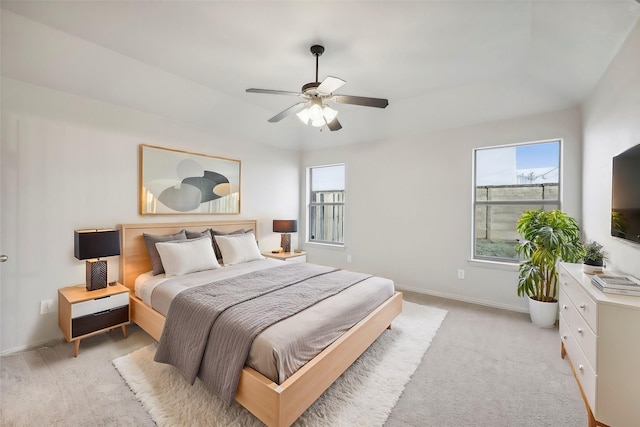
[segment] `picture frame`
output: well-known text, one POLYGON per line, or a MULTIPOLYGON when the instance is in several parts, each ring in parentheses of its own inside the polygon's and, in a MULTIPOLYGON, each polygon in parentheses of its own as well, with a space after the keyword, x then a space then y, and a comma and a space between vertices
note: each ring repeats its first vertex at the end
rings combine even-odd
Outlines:
POLYGON ((143 144, 139 146, 139 179, 140 215, 195 214, 240 214, 241 188, 240 182, 241 164, 239 160, 143 144))

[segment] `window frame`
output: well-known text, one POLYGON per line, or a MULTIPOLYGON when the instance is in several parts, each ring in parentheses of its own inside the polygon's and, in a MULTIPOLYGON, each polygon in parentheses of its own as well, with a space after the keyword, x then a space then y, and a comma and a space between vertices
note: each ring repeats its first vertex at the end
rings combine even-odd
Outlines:
POLYGON ((307 178, 306 197, 307 201, 306 205, 307 209, 307 220, 306 243, 343 248, 345 245, 345 235, 346 199, 346 163, 332 163, 313 166, 309 166, 307 169, 307 178), (334 167, 337 166, 342 166, 344 169, 344 177, 343 182, 344 190, 342 190, 343 194, 343 202, 325 202, 321 203, 317 202, 312 202, 313 198, 311 194, 315 193, 312 191, 313 183, 313 170, 328 167, 334 167), (313 208, 322 206, 342 206, 342 242, 330 240, 326 240, 312 239, 311 236, 315 224, 312 220, 312 214, 313 208))
POLYGON ((551 205, 555 209, 562 209, 563 194, 562 190, 563 186, 563 180, 562 176, 563 168, 563 151, 564 143, 563 138, 554 138, 550 139, 499 145, 473 148, 472 153, 472 192, 471 215, 471 261, 517 265, 522 261, 518 259, 494 256, 480 255, 477 254, 476 219, 476 214, 478 206, 519 206, 536 205, 546 207, 551 205), (558 142, 558 168, 557 199, 528 199, 506 200, 477 200, 477 152, 484 150, 550 143, 558 142))

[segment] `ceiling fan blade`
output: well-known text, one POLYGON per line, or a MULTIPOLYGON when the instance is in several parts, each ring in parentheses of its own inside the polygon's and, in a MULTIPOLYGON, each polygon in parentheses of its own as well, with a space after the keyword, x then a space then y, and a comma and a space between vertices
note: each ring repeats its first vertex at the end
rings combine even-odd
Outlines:
POLYGON ((341 79, 336 77, 328 76, 323 81, 317 88, 317 92, 324 94, 330 94, 341 87, 347 82, 341 79))
POLYGON ((298 92, 286 91, 276 90, 264 89, 250 88, 245 90, 247 91, 245 92, 252 93, 271 94, 282 95, 286 95, 298 96, 302 95, 298 92))
POLYGON ((365 97, 345 95, 335 95, 330 99, 335 102, 347 104, 351 104, 371 107, 384 108, 388 106, 388 100, 386 99, 365 97))
POLYGON ((336 131, 341 129, 342 127, 337 117, 335 119, 330 122, 327 123, 328 128, 332 131, 336 131))
POLYGON ((301 102, 296 104, 295 104, 269 119, 268 121, 274 123, 279 121, 288 116, 292 114, 294 114, 300 111, 304 108, 306 103, 305 102, 301 102))

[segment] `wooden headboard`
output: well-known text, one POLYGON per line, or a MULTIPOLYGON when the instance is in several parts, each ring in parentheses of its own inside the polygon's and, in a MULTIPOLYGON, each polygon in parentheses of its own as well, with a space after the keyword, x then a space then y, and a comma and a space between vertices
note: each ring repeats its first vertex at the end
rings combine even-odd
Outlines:
POLYGON ((224 232, 231 232, 240 229, 253 230, 257 239, 257 220, 230 220, 225 221, 182 222, 168 223, 154 223, 124 224, 120 225, 121 233, 121 248, 120 283, 134 291, 135 280, 139 275, 151 270, 151 264, 142 233, 157 235, 167 235, 176 233, 183 229, 199 232, 209 228, 224 232))

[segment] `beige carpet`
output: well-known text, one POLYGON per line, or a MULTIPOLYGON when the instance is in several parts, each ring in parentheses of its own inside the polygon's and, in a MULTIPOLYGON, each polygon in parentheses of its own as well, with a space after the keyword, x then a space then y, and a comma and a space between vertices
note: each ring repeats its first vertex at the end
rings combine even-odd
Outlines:
MULTIPOLYGON (((113 359, 127 354, 153 342, 152 338, 136 325, 127 326, 128 338, 124 338, 120 328, 82 340, 78 358, 73 357, 74 343, 62 343, 0 357, 0 426, 23 427, 42 426, 77 427, 91 426, 120 427, 124 426, 153 427, 154 423, 135 398, 111 363, 113 359)), ((57 321, 56 316, 50 316, 50 321, 57 321)))
MULTIPOLYGON (((447 312, 441 309, 405 302, 403 312, 393 323, 393 329, 387 331, 300 417, 295 426, 379 426, 383 425, 444 319, 447 312)), ((189 385, 173 367, 153 362, 156 346, 152 344, 113 361, 116 368, 156 423, 160 426, 180 425, 235 426, 258 426, 263 425, 243 408, 235 402, 229 409, 198 380, 194 386, 189 385)))
MULTIPOLYGON (((586 410, 576 381, 567 361, 560 358, 560 340, 557 329, 543 329, 533 326, 528 315, 415 293, 403 290, 404 300, 447 310, 445 319, 384 425, 390 427, 537 427, 544 426, 583 427, 587 425, 586 410)), ((73 343, 59 343, 0 357, 0 426, 108 426, 154 427, 155 423, 114 367, 113 360, 153 343, 153 339, 136 325, 129 325, 126 340, 119 329, 82 340, 79 358, 73 358, 73 343)), ((44 315, 43 320, 57 322, 57 316, 44 315)))

